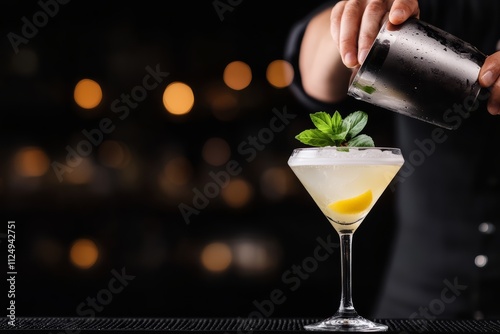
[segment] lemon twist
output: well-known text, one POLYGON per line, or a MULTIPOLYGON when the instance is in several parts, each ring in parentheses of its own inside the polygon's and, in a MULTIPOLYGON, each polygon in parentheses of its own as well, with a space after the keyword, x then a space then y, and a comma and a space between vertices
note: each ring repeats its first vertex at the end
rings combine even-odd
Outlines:
POLYGON ((350 198, 337 201, 332 203, 328 205, 328 208, 338 213, 343 214, 357 214, 366 210, 371 204, 373 199, 373 195, 371 190, 367 190, 367 191, 357 196, 350 198))

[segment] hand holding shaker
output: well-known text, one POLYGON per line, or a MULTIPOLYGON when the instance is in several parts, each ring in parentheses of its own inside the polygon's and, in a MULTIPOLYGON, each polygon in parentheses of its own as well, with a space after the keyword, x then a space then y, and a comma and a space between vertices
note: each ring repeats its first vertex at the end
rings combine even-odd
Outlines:
POLYGON ((365 60, 354 76, 348 90, 348 95, 380 107, 449 129, 456 129, 456 116, 466 118, 468 112, 478 108, 478 98, 481 88, 478 82, 479 71, 487 56, 470 44, 442 30, 416 18, 412 18, 397 26, 385 21, 365 60))

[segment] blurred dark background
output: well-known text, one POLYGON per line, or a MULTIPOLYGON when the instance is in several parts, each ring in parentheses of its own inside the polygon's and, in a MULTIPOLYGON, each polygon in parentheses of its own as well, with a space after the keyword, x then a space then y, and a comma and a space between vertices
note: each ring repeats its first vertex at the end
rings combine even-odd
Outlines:
MULTIPOLYGON (((302 146, 293 136, 311 126, 308 109, 295 98, 288 86, 287 65, 279 62, 274 75, 269 64, 283 59, 286 38, 293 24, 323 2, 206 1, 194 2, 122 1, 67 1, 43 0, 4 3, 1 15, 0 138, 1 145, 0 194, 2 259, 7 259, 7 220, 16 220, 16 303, 18 316, 248 316, 259 312, 264 316, 328 316, 335 312, 340 298, 340 268, 338 248, 330 254, 321 245, 338 241, 336 234, 287 166, 287 159, 294 147, 302 146), (177 91, 163 96, 171 83, 178 83, 189 92, 177 91), (89 87, 76 86, 83 78, 92 80, 89 87), (70 150, 80 150, 79 157, 68 155, 70 150), (289 115, 285 122, 276 115, 289 115), (218 175, 221 188, 211 175, 218 175), (191 214, 187 220, 180 208, 191 214), (190 90, 195 103, 190 107, 190 90)), ((354 304, 360 313, 369 316, 379 293, 394 231, 392 194, 387 190, 354 237, 354 304)), ((367 131, 381 147, 392 145, 378 125, 393 117, 389 114, 371 115, 367 131)), ((352 111, 348 100, 340 111, 344 115, 352 111)))

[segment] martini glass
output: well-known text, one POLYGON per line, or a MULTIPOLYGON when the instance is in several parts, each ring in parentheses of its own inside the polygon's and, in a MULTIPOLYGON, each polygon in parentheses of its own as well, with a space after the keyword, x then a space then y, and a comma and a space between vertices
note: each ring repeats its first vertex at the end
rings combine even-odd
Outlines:
POLYGON ((306 330, 323 331, 385 331, 389 328, 385 325, 376 323, 362 317, 355 310, 352 299, 351 260, 353 235, 364 219, 402 166, 404 162, 400 149, 394 148, 369 147, 365 148, 353 147, 313 147, 295 149, 288 160, 288 164, 307 191, 339 235, 341 252, 342 287, 340 305, 336 313, 332 316, 322 321, 304 326, 306 330))

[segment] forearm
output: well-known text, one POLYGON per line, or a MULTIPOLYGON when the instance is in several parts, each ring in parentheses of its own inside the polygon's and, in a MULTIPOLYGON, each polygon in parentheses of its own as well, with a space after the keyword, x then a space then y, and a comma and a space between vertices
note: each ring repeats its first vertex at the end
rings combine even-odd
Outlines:
POLYGON ((316 16, 310 21, 305 31, 300 49, 299 60, 299 68, 302 80, 302 85, 305 92, 312 97, 323 102, 333 103, 338 102, 346 97, 350 77, 352 72, 343 63, 339 51, 332 38, 330 31, 330 15, 331 9, 327 9, 316 16))

